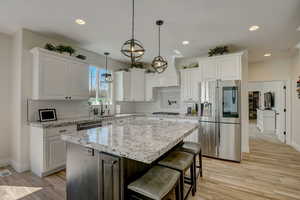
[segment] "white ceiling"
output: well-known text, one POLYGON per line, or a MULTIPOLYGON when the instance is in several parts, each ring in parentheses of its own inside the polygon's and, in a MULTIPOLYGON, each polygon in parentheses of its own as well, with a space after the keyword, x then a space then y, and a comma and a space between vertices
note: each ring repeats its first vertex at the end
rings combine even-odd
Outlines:
MULTIPOLYGON (((270 52, 274 55, 289 51, 300 41, 300 32, 296 30, 300 25, 300 0, 295 0, 136 0, 136 38, 144 44, 146 52, 144 61, 151 61, 157 53, 157 29, 155 23, 156 19, 163 19, 165 23, 162 28, 162 56, 172 55, 174 49, 178 49, 186 58, 203 54, 216 45, 229 44, 239 49, 248 48, 252 62, 262 60, 264 52, 270 52), (252 25, 258 25, 262 28, 255 32, 249 32, 248 28, 252 25), (190 45, 184 46, 180 43, 184 40, 190 40, 190 45)), ((79 43, 82 47, 102 54, 105 51, 111 51, 113 59, 126 60, 120 53, 120 48, 125 40, 130 39, 131 21, 131 0, 90 0, 86 1, 72 0, 0 0, 0 32, 12 33, 22 27, 47 34, 66 37, 79 43), (87 21, 87 25, 81 26, 74 23, 75 18, 81 18, 87 21)))

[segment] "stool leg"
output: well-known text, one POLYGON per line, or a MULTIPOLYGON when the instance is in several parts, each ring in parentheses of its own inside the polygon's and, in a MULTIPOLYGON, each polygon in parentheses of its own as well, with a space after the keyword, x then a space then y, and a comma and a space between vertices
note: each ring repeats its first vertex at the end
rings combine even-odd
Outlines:
POLYGON ((194 164, 195 166, 194 162, 193 162, 190 168, 191 180, 192 194, 193 197, 195 194, 195 179, 194 168, 194 164))
POLYGON ((203 177, 203 171, 202 158, 202 153, 200 150, 199 157, 199 164, 200 176, 203 177))
POLYGON ((195 184, 194 189, 194 190, 196 194, 197 186, 197 176, 198 178, 197 174, 196 159, 196 155, 194 155, 194 165, 193 163, 194 167, 194 186, 195 184))
POLYGON ((175 188, 175 194, 176 200, 182 200, 181 197, 181 193, 180 188, 181 190, 180 185, 180 181, 178 181, 175 188))
POLYGON ((181 200, 184 200, 184 171, 181 171, 180 181, 180 185, 181 191, 180 192, 181 200))

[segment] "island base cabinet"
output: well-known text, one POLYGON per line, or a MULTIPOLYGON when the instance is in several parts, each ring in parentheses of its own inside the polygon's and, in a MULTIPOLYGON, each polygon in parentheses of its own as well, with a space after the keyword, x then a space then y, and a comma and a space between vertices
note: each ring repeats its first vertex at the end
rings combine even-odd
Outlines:
POLYGON ((120 200, 121 193, 120 180, 120 158, 103 153, 99 153, 99 170, 100 174, 99 179, 99 200, 120 200))
POLYGON ((98 155, 93 149, 87 148, 77 144, 67 143, 67 168, 66 172, 67 182, 67 200, 99 200, 98 193, 98 155))

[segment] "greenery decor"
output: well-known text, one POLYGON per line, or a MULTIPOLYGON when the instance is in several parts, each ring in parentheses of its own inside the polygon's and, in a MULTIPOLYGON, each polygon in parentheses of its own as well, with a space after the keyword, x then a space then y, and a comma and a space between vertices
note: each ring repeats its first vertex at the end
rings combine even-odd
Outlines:
POLYGON ((64 51, 70 54, 70 56, 73 56, 71 55, 75 53, 75 49, 74 49, 70 46, 65 46, 64 49, 64 51))
POLYGON ((218 55, 222 55, 228 53, 229 53, 228 46, 218 46, 213 49, 210 49, 208 55, 209 53, 209 57, 218 55))
MULTIPOLYGON (((53 51, 61 53, 67 52, 65 53, 68 53, 71 57, 74 53, 75 55, 76 50, 73 47, 69 46, 61 45, 55 46, 54 44, 48 43, 47 43, 44 48, 50 51, 53 51)), ((80 54, 75 57, 82 60, 84 60, 86 59, 86 56, 80 54)))
POLYGON ((84 60, 86 59, 86 56, 80 54, 76 56, 76 58, 84 60))
POLYGON ((131 64, 131 68, 135 68, 144 69, 144 64, 141 62, 135 62, 131 64))
POLYGON ((46 49, 50 51, 55 51, 56 50, 56 46, 50 43, 48 43, 45 45, 45 49, 46 49))

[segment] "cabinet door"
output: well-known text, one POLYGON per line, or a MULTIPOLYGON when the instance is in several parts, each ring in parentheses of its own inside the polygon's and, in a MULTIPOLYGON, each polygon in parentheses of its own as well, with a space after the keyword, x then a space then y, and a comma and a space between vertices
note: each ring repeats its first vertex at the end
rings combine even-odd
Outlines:
POLYGON ((67 181, 67 200, 99 200, 98 193, 98 176, 99 172, 98 165, 98 153, 94 150, 87 147, 83 147, 83 146, 71 143, 67 143, 67 150, 68 154, 67 159, 67 166, 66 175, 67 181))
POLYGON ((69 87, 68 90, 68 96, 72 98, 73 99, 79 99, 79 100, 83 99, 88 99, 89 97, 89 70, 88 65, 87 65, 83 63, 73 62, 69 62, 68 71, 67 82, 69 87))
POLYGON ((199 93, 200 89, 200 83, 202 79, 201 75, 201 71, 198 69, 194 69, 189 72, 190 74, 190 99, 192 99, 192 101, 199 101, 199 97, 200 97, 199 93))
POLYGON ((181 79, 181 100, 183 101, 187 101, 189 97, 189 86, 188 77, 189 75, 186 70, 182 70, 180 71, 181 79))
POLYGON ((154 84, 155 80, 155 75, 153 74, 146 74, 145 77, 145 100, 148 101, 153 101, 153 90, 155 86, 154 87, 155 83, 154 84))
POLYGON ((57 56, 45 55, 41 54, 39 60, 39 67, 40 71, 39 78, 39 83, 35 84, 40 84, 39 93, 37 98, 40 99, 54 99, 56 100, 65 99, 67 92, 67 75, 68 61, 62 58, 56 57, 57 56))
POLYGON ((144 101, 145 99, 145 75, 144 70, 140 70, 134 69, 135 70, 131 70, 131 100, 134 101, 144 101))
POLYGON ((237 57, 235 56, 233 57, 218 59, 218 64, 220 76, 220 79, 225 80, 240 80, 241 78, 241 74, 240 56, 237 57))
POLYGON ((211 80, 215 80, 219 79, 218 64, 218 62, 211 60, 209 61, 199 63, 199 65, 202 69, 202 71, 203 75, 202 73, 203 80, 207 81, 211 80))
POLYGON ((47 169, 49 170, 57 168, 61 166, 65 165, 66 161, 66 148, 65 143, 61 138, 60 136, 53 136, 55 137, 50 137, 46 138, 47 150, 46 149, 47 153, 47 169))
POLYGON ((121 197, 121 193, 120 195, 121 190, 120 179, 120 159, 117 157, 109 155, 104 153, 100 153, 99 160, 99 171, 101 175, 99 177, 99 199, 102 200, 119 200, 121 197))
POLYGON ((122 75, 123 80, 122 83, 123 95, 122 97, 124 101, 130 101, 131 95, 131 73, 129 72, 123 72, 123 77, 122 75))

